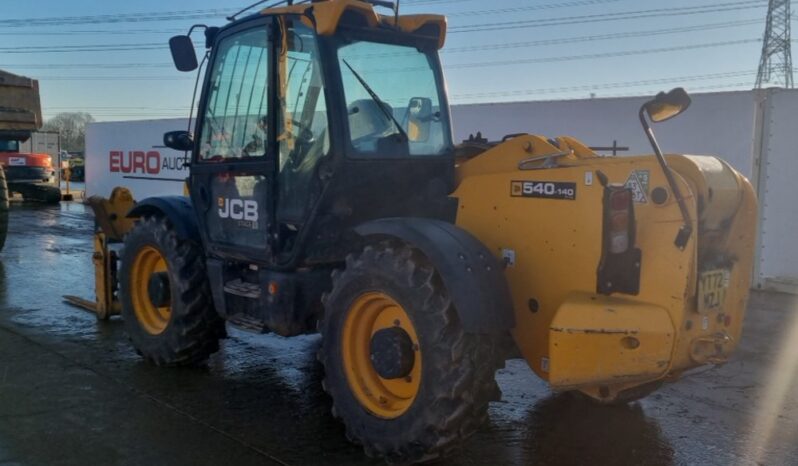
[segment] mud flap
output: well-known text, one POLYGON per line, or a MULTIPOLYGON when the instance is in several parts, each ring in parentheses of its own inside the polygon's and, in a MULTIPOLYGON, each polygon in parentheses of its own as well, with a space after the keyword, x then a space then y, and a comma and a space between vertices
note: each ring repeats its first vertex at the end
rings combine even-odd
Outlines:
POLYGON ((436 268, 447 289, 466 332, 485 334, 505 332, 515 326, 510 290, 501 265, 489 249, 471 234, 454 225, 442 221, 422 218, 392 218, 369 222, 358 227, 355 232, 364 237, 383 238, 393 237, 401 240, 422 252, 436 268))
POLYGON ((667 310, 658 306, 619 298, 599 296, 588 294, 571 294, 558 309, 549 329, 549 381, 554 389, 568 389, 600 384, 613 384, 652 380, 664 375, 668 369, 675 340, 673 327, 667 310))

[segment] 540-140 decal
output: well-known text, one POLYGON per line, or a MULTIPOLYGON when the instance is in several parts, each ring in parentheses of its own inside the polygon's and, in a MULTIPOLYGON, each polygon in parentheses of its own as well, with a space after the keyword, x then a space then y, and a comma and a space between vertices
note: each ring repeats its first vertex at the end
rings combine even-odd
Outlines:
POLYGON ((566 200, 576 200, 576 182, 522 181, 511 181, 511 197, 517 197, 540 198, 566 200))

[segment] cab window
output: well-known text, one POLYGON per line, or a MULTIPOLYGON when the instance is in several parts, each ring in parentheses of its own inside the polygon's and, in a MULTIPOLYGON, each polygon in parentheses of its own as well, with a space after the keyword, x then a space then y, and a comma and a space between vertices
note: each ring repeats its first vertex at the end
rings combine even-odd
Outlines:
POLYGON ((239 33, 222 40, 218 47, 216 59, 211 72, 211 80, 202 130, 199 158, 205 161, 221 161, 227 159, 242 159, 266 156, 268 145, 267 139, 269 100, 268 91, 269 73, 269 42, 266 28, 259 28, 239 33))
POLYGON ((329 153, 330 141, 328 130, 328 120, 320 55, 314 32, 298 20, 279 18, 279 23, 282 39, 278 45, 278 61, 280 68, 278 83, 280 110, 280 124, 277 138, 279 147, 278 205, 278 216, 283 222, 295 225, 302 222, 308 209, 318 163, 329 153))
POLYGON ((0 140, 0 152, 19 152, 19 145, 18 141, 14 140, 0 140))
POLYGON ((358 156, 373 157, 412 156, 431 156, 444 154, 450 147, 449 124, 447 118, 448 112, 441 109, 440 88, 436 75, 434 54, 424 51, 412 46, 354 40, 347 40, 338 47, 338 57, 347 109, 350 142, 358 156))

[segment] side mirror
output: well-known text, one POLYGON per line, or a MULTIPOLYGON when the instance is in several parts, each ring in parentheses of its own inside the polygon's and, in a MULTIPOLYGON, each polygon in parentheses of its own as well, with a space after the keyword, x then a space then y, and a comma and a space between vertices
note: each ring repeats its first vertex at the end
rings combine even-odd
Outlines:
POLYGON ((408 136, 411 142, 425 142, 429 140, 431 122, 433 118, 432 111, 432 103, 431 99, 422 97, 414 97, 410 99, 408 106, 408 136))
POLYGON ((652 122, 662 122, 675 117, 684 112, 691 105, 691 100, 686 91, 682 88, 676 88, 667 93, 661 92, 652 100, 644 104, 643 108, 652 122))
POLYGON ((163 141, 166 147, 179 151, 189 151, 193 149, 194 143, 191 134, 187 131, 172 131, 164 134, 163 141))
POLYGON ((170 49, 174 64, 179 71, 185 72, 189 72, 197 69, 199 65, 193 43, 190 37, 186 35, 173 36, 169 41, 170 49))
POLYGON ((692 224, 690 214, 686 204, 680 192, 679 187, 649 123, 646 119, 646 113, 651 122, 662 122, 673 118, 684 112, 691 105, 691 100, 684 88, 676 88, 667 93, 661 92, 652 100, 645 103, 639 110, 639 119, 654 151, 658 162, 679 206, 682 217, 683 224, 676 236, 674 243, 680 250, 684 249, 692 233, 692 224))

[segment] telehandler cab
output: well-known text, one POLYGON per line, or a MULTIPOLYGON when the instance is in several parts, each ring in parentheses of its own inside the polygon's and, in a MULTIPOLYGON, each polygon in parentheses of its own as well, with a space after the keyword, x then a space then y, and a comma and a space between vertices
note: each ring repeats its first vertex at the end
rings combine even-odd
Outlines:
POLYGON ((202 26, 207 50, 200 66, 188 34, 169 41, 177 69, 190 72, 207 64, 194 132, 175 131, 164 135, 165 146, 189 153, 188 197, 149 198, 137 203, 127 216, 138 220, 125 236, 119 276, 121 311, 132 344, 147 359, 164 367, 201 363, 217 350, 227 322, 244 329, 290 336, 319 330, 322 340, 318 356, 325 369, 324 388, 333 399, 333 415, 345 422, 348 438, 363 445, 367 454, 398 462, 427 460, 445 455, 486 420, 488 403, 501 395, 494 378, 513 343, 532 369, 555 390, 577 390, 605 403, 638 399, 692 367, 725 362, 739 340, 750 281, 756 221, 756 200, 749 182, 720 158, 662 154, 647 123, 672 117, 685 110, 690 100, 682 90, 660 95, 641 109, 641 119, 655 149, 654 156, 600 157, 574 138, 515 135, 497 143, 478 138, 454 145, 445 83, 438 54, 446 35, 446 18, 434 15, 380 15, 375 10, 387 1, 329 0, 294 4, 283 2, 219 28, 202 26))

